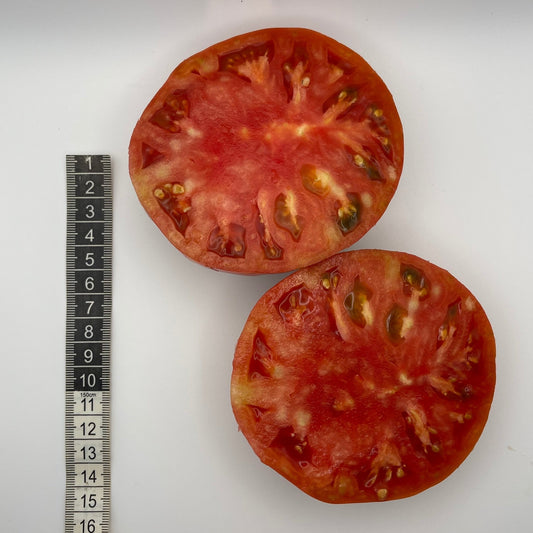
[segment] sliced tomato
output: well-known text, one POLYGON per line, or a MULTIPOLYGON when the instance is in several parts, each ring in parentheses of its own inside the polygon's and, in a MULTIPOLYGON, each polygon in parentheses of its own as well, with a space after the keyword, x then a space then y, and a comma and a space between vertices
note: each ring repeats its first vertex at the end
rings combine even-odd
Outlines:
POLYGON ((495 341, 488 318, 474 296, 448 272, 424 260, 405 253, 369 250, 342 253, 291 275, 269 290, 253 308, 238 342, 234 358, 231 394, 233 409, 239 427, 259 458, 309 495, 329 503, 382 501, 408 497, 434 485, 454 471, 472 450, 486 423, 495 387, 495 341))
POLYGON ((144 111, 133 132, 130 145, 130 174, 139 198, 149 215, 172 243, 187 256, 211 268, 244 273, 284 272, 314 263, 344 249, 362 237, 381 217, 397 188, 403 162, 403 136, 401 123, 390 92, 375 71, 354 51, 328 37, 310 30, 283 28, 256 31, 221 42, 185 60, 173 72, 144 111))

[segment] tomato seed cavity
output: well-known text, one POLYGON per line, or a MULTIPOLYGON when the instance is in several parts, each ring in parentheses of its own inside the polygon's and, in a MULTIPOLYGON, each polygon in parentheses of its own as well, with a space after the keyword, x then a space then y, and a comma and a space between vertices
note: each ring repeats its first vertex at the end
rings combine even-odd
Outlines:
POLYGON ((387 315, 385 323, 386 328, 389 338, 393 344, 398 344, 404 340, 403 331, 404 321, 408 315, 407 311, 399 305, 395 304, 392 308, 387 315))
POLYGON ((270 63, 274 54, 274 44, 272 40, 268 42, 247 46, 239 50, 220 55, 218 56, 219 66, 219 71, 226 71, 234 73, 247 81, 252 81, 254 77, 253 63, 260 62, 261 58, 265 58, 270 63))
POLYGON ((262 418, 264 414, 267 410, 254 405, 248 405, 249 409, 251 410, 253 415, 256 422, 259 422, 262 418))
POLYGON ((258 212, 256 220, 256 229, 258 234, 260 238, 261 246, 263 247, 265 258, 272 260, 279 260, 283 258, 283 248, 277 244, 270 233, 266 227, 262 215, 258 212))
POLYGON ((456 329, 455 324, 456 319, 457 315, 461 310, 461 299, 457 299, 457 300, 450 304, 449 304, 444 322, 439 328, 437 338, 437 344, 436 346, 438 350, 448 339, 452 336, 456 329))
POLYGON ((301 167, 300 173, 303 185, 308 191, 318 196, 323 197, 329 193, 330 187, 331 176, 327 171, 320 169, 313 165, 306 164, 301 167))
POLYGON ((263 334, 258 330, 254 338, 252 355, 250 361, 248 374, 250 379, 252 380, 263 377, 271 377, 273 373, 273 368, 272 353, 267 344, 263 334))
POLYGON ((341 58, 330 50, 328 50, 327 55, 327 60, 330 67, 339 73, 339 75, 347 75, 351 74, 354 70, 354 65, 341 58))
POLYGON ((403 293, 410 297, 413 293, 417 294, 420 300, 426 299, 429 295, 431 284, 422 271, 411 265, 402 264, 400 268, 400 272, 403 283, 403 293))
POLYGON ((179 232, 184 235, 187 228, 190 222, 188 212, 191 208, 190 199, 184 196, 185 189, 182 184, 177 182, 173 183, 167 183, 155 189, 153 193, 158 202, 161 207, 167 214, 171 218, 179 232))
POLYGON ((143 169, 163 159, 164 155, 160 152, 146 143, 142 143, 141 147, 142 155, 142 169, 143 169))
POLYGON ((305 317, 313 312, 315 308, 312 292, 303 286, 300 286, 287 293, 278 301, 277 306, 278 312, 285 322, 299 322, 300 319, 305 317))
POLYGON ((288 426, 280 429, 276 437, 271 443, 271 447, 284 451, 289 458, 301 467, 304 467, 311 463, 312 457, 312 453, 305 436, 301 437, 297 434, 292 426, 288 426))
POLYGON ((293 50, 293 54, 283 63, 282 67, 284 87, 287 93, 287 102, 293 101, 298 102, 301 100, 301 87, 307 88, 310 83, 310 79, 307 67, 309 59, 305 42, 295 42, 293 50))
POLYGON ((321 279, 321 283, 324 289, 329 290, 332 288, 336 290, 340 278, 340 274, 336 268, 334 268, 328 271, 327 271, 322 275, 321 279))
POLYGON ((245 239, 245 228, 235 223, 230 223, 229 225, 223 228, 216 226, 210 233, 207 246, 208 250, 212 251, 223 257, 244 258, 246 250, 245 239))
POLYGON ((359 277, 357 277, 354 282, 353 288, 346 296, 344 300, 344 307, 352 321, 360 327, 365 327, 368 321, 372 322, 372 316, 369 307, 369 301, 372 296, 372 291, 360 282, 359 277))
POLYGON ((362 209, 361 201, 357 193, 352 192, 346 194, 348 202, 337 209, 337 223, 339 227, 344 234, 348 233, 354 230, 360 222, 362 209))
POLYGON ((322 111, 326 122, 333 120, 338 120, 345 117, 354 107, 358 97, 358 89, 352 86, 348 86, 336 92, 326 99, 322 107, 322 111))
POLYGON ((179 123, 182 119, 188 116, 189 110, 189 102, 185 91, 181 90, 175 91, 167 97, 162 107, 155 112, 149 120, 149 122, 171 133, 178 133, 181 131, 181 127, 179 123))
POLYGON ((294 197, 292 193, 285 194, 281 193, 276 197, 274 209, 274 219, 277 225, 285 230, 289 231, 294 241, 298 241, 301 235, 303 218, 297 214, 294 204, 294 197))

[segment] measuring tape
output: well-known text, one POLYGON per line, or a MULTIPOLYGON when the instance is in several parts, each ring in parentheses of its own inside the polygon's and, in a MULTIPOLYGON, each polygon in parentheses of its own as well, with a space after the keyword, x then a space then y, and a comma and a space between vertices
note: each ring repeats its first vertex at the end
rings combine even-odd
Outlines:
POLYGON ((66 324, 66 424, 65 428, 66 462, 65 533, 105 533, 109 531, 110 507, 110 357, 112 246, 112 190, 110 157, 106 155, 66 155, 67 199, 66 289, 67 295, 66 324))

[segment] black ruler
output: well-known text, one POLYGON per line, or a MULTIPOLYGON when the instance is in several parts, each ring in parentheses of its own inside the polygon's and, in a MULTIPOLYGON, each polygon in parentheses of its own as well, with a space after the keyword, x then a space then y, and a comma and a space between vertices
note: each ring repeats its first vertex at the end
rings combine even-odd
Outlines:
POLYGON ((112 188, 110 155, 66 155, 67 199, 66 289, 67 297, 66 320, 66 424, 65 429, 66 465, 65 533, 108 533, 110 526, 110 346, 112 289, 112 188))

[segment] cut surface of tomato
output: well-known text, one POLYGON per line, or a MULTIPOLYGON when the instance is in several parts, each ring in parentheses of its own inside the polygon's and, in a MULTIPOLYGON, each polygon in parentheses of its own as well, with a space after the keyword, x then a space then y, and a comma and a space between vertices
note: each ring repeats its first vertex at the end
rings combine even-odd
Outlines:
POLYGON ((456 469, 472 450, 486 424, 495 386, 495 340, 487 316, 473 294, 448 272, 411 254, 376 250, 364 250, 342 253, 290 275, 264 294, 251 312, 236 347, 231 385, 232 406, 238 425, 259 458, 309 495, 326 502, 337 503, 382 501, 408 497, 439 483, 456 469))
POLYGON ((133 131, 129 149, 131 178, 142 205, 170 242, 191 259, 215 269, 244 273, 285 272, 318 262, 358 241, 383 214, 396 190, 403 165, 403 131, 393 99, 384 82, 362 57, 337 41, 309 29, 277 28, 256 31, 218 43, 184 61, 176 68, 146 108, 133 131))

